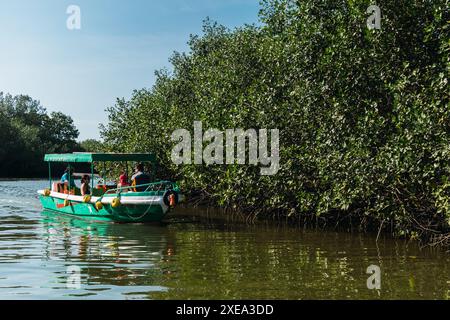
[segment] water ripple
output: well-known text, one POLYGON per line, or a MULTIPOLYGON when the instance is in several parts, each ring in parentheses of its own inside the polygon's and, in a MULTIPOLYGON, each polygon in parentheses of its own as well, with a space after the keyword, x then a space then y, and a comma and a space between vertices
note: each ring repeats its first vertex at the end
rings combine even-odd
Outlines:
POLYGON ((300 231, 292 228, 266 227, 224 227, 216 224, 172 223, 165 225, 125 225, 101 223, 94 224, 81 220, 42 211, 35 190, 47 187, 46 181, 0 181, 0 298, 5 299, 312 299, 338 299, 450 298, 449 256, 437 250, 419 250, 418 246, 386 239, 377 244, 372 236, 354 235, 325 232, 300 231), (372 264, 379 265, 383 272, 382 289, 379 293, 366 288, 366 268, 372 264))

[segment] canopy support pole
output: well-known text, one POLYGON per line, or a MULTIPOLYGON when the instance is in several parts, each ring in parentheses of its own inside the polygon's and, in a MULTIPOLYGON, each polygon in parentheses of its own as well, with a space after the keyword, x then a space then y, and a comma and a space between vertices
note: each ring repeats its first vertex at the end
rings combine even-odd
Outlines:
POLYGON ((92 189, 91 193, 91 195, 94 189, 94 163, 91 163, 91 191, 92 189))
POLYGON ((103 162, 102 176, 103 184, 106 188, 106 178, 105 180, 106 172, 106 164, 107 163, 103 162))
POLYGON ((73 177, 72 176, 72 168, 69 162, 68 167, 69 168, 68 175, 68 192, 70 196, 71 193, 71 186, 73 177))
POLYGON ((156 166, 155 162, 152 161, 151 164, 152 170, 152 174, 153 176, 152 178, 155 182, 156 180, 156 166))
POLYGON ((49 179, 49 183, 50 189, 48 190, 52 190, 52 183, 51 168, 51 162, 48 162, 49 179))

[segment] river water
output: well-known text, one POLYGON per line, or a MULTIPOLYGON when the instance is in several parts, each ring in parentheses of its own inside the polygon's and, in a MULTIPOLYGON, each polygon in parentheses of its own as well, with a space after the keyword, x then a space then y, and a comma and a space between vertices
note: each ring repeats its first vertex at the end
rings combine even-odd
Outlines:
POLYGON ((306 231, 291 227, 261 226, 233 226, 226 223, 198 222, 182 217, 183 211, 168 217, 166 223, 154 225, 133 225, 94 223, 42 211, 36 190, 47 187, 46 181, 0 181, 0 299, 389 299, 450 299, 450 255, 442 250, 427 248, 420 249, 416 243, 384 238, 376 242, 375 236, 321 231, 306 231), (380 271, 380 289, 368 289, 367 280, 371 275, 366 273, 370 265, 378 266, 380 271))

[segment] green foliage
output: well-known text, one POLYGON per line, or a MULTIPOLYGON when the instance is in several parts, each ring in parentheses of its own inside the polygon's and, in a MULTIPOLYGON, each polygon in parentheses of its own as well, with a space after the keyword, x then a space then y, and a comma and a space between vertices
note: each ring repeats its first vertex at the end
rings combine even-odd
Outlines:
POLYGON ((53 112, 49 115, 39 102, 34 100, 28 96, 21 95, 17 96, 6 95, 0 92, 0 177, 26 177, 47 176, 47 166, 43 161, 44 153, 64 153, 80 150, 76 140, 78 136, 78 131, 75 127, 71 118, 59 112, 53 112))
POLYGON ((202 190, 214 203, 240 210, 254 216, 260 214, 313 219, 319 216, 329 222, 343 216, 360 219, 362 226, 389 226, 399 233, 411 235, 427 233, 432 229, 439 233, 448 231, 449 203, 450 150, 450 111, 448 97, 449 47, 448 0, 384 1, 380 5, 382 13, 382 30, 367 30, 367 9, 372 1, 356 0, 349 1, 317 0, 292 1, 286 0, 263 0, 261 6, 261 26, 246 26, 232 31, 206 20, 203 35, 190 37, 190 53, 175 53, 171 59, 173 72, 164 70, 157 73, 158 80, 152 89, 135 91, 130 101, 118 100, 115 106, 108 109, 110 122, 101 129, 106 148, 112 151, 152 151, 158 154, 162 175, 178 178, 186 190, 202 190), (280 150, 281 169, 276 176, 264 177, 253 166, 174 166, 170 160, 170 134, 178 128, 192 129, 193 121, 202 121, 205 128, 278 128, 281 132, 280 150))
POLYGON ((94 152, 92 153, 98 152, 102 152, 103 150, 103 146, 102 142, 94 139, 88 139, 80 142, 80 148, 85 152, 94 152))

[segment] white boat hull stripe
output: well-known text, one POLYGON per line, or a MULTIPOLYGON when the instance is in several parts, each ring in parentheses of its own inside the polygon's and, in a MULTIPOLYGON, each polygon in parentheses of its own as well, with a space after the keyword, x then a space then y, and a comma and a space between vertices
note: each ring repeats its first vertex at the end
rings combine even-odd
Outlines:
MULTIPOLYGON (((118 198, 120 198, 120 202, 125 205, 127 204, 132 205, 152 205, 157 204, 164 208, 167 208, 163 200, 163 196, 123 196, 118 198)), ((57 199, 73 201, 78 202, 84 202, 84 196, 71 195, 63 194, 64 193, 51 192, 49 196, 57 199)), ((114 198, 116 197, 112 196, 102 197, 101 200, 101 204, 111 204, 114 198)), ((91 197, 90 203, 94 204, 99 201, 101 197, 91 197)), ((39 190, 37 194, 44 195, 44 190, 39 190)))

